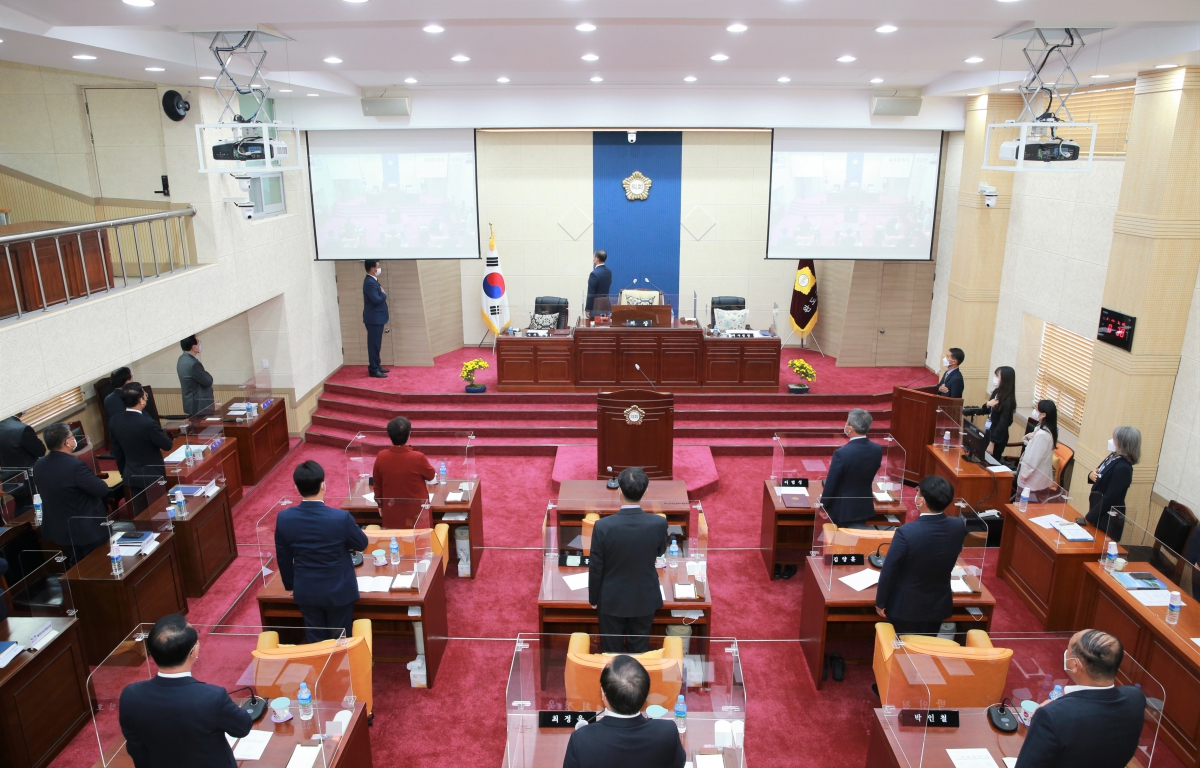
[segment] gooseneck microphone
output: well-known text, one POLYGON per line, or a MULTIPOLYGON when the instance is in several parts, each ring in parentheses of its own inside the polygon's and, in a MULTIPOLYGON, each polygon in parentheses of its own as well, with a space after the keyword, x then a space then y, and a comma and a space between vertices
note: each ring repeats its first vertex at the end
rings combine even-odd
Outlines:
POLYGON ((654 384, 642 370, 640 367, 640 364, 635 364, 635 368, 643 377, 647 382, 653 388, 656 393, 658 392, 657 388, 654 384))
POLYGON ((612 474, 612 477, 607 481, 606 486, 609 489, 617 489, 619 486, 619 484, 616 473, 614 471, 612 466, 608 466, 607 471, 612 474))

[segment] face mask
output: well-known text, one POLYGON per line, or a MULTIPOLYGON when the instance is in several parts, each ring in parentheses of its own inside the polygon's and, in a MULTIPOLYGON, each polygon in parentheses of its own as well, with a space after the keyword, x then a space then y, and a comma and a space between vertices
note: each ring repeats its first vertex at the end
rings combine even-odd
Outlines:
POLYGON ((1041 423, 1043 422, 1045 418, 1045 414, 1043 414, 1039 412, 1035 414, 1035 420, 1039 422, 1037 423, 1041 423))
POLYGON ((1064 671, 1069 672, 1068 662, 1071 657, 1068 656, 1069 651, 1064 651, 1063 660, 1063 667, 1064 671))
POLYGON ((944 357, 942 361, 943 366, 945 367, 949 367, 950 365, 950 359, 945 357, 944 357))
POLYGON ((203 352, 202 351, 202 344, 198 344, 197 347, 197 353, 203 352))
POLYGON ((993 388, 998 388, 1000 384, 1000 382, 999 377, 994 377, 992 380, 992 384, 993 388))
POLYGON ((1111 453, 1116 452, 1117 448, 1114 440, 1110 438, 1107 442, 1107 450, 1111 453))

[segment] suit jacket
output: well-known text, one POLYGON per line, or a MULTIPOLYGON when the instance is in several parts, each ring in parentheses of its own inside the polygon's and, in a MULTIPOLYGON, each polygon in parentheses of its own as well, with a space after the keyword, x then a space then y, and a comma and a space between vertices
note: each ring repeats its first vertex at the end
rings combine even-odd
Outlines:
POLYGON ((853 439, 833 453, 829 471, 823 485, 821 501, 831 520, 840 526, 862 522, 875 516, 872 483, 882 463, 882 447, 864 437, 853 439))
POLYGON ((1020 751, 1017 764, 1022 768, 1124 768, 1135 756, 1145 717, 1146 700, 1142 690, 1132 685, 1114 688, 1074 691, 1036 710, 1020 751))
POLYGON ((573 732, 570 738, 564 758, 563 768, 628 768, 633 765, 639 768, 683 768, 686 761, 686 754, 673 721, 647 718, 639 715, 633 718, 604 717, 573 732))
POLYGON ((425 455, 407 445, 384 448, 377 455, 373 471, 373 487, 376 500, 381 501, 385 499, 428 499, 428 490, 425 482, 433 479, 437 473, 425 455))
POLYGON ((92 544, 106 538, 109 531, 100 523, 108 515, 103 499, 110 493, 107 484, 82 461, 62 451, 51 451, 48 455, 39 459, 33 468, 34 480, 41 495, 43 506, 42 537, 63 546, 92 544))
POLYGON ((189 416, 197 414, 212 406, 214 402, 214 397, 212 387, 214 379, 204 368, 200 360, 189 352, 183 352, 177 362, 177 374, 181 385, 184 411, 189 416))
POLYGON ((592 311, 595 298, 599 297, 608 298, 611 289, 612 277, 611 271, 604 263, 594 267, 588 278, 588 286, 585 310, 592 311))
POLYGON ((115 389, 106 396, 103 402, 103 406, 105 414, 105 422, 109 421, 118 414, 124 411, 126 407, 120 395, 120 389, 115 389))
POLYGON ((254 725, 250 715, 235 704, 223 687, 203 683, 191 677, 167 678, 157 677, 130 684, 122 690, 119 702, 119 723, 126 742, 126 748, 136 768, 213 768, 217 766, 236 767, 232 749, 226 741, 225 734, 239 738, 248 735, 254 725))
MULTIPOLYGON (((0 590, 0 621, 5 621, 8 616, 8 608, 7 603, 3 596, 3 592, 0 590)), ((4 558, 0 557, 0 576, 4 575, 8 569, 8 563, 4 558)))
POLYGON ((897 529, 886 554, 877 589, 875 605, 886 612, 888 619, 912 622, 942 622, 953 613, 953 599, 950 584, 950 575, 962 550, 966 532, 965 522, 959 517, 938 514, 921 516, 897 529))
POLYGON ((664 605, 654 560, 665 553, 668 545, 667 521, 660 516, 647 513, 639 507, 627 507, 596 522, 592 531, 589 572, 589 604, 598 607, 599 613, 619 617, 641 617, 653 614, 664 605))
POLYGON ((1108 512, 1115 507, 1121 513, 1125 513, 1125 497, 1132 480, 1133 465, 1125 457, 1113 454, 1114 458, 1105 460, 1098 469, 1099 479, 1093 484, 1089 477, 1088 483, 1092 485, 1089 497, 1089 510, 1086 520, 1114 538, 1120 538, 1123 531, 1124 518, 1108 516, 1108 512))
POLYGON ((947 397, 962 398, 964 387, 964 381, 960 370, 956 367, 945 372, 939 381, 938 385, 935 389, 936 394, 947 397), (950 390, 946 393, 941 392, 940 388, 943 384, 950 390))
POLYGON ((293 592, 296 605, 332 607, 349 605, 358 600, 359 594, 354 568, 351 561, 351 552, 365 550, 369 540, 347 511, 330 507, 319 501, 304 501, 298 505, 281 511, 276 519, 275 541, 278 565, 284 588, 293 592))
POLYGON ((15 415, 0 421, 0 468, 9 469, 31 468, 38 458, 46 454, 47 449, 32 428, 21 422, 15 415))
POLYGON ((363 314, 363 321, 365 325, 386 325, 389 320, 389 313, 386 296, 378 280, 369 274, 364 277, 363 290, 364 305, 363 314))
MULTIPOLYGON (((998 402, 996 406, 990 409, 988 419, 991 425, 987 432, 987 438, 990 444, 1006 445, 1007 444, 1016 406, 1015 398, 1004 402, 998 402)), ((996 392, 992 392, 992 399, 997 396, 996 392)))
POLYGON ((157 421, 144 414, 127 409, 110 420, 111 451, 119 470, 131 487, 143 488, 149 485, 149 479, 165 477, 165 466, 161 451, 171 449, 174 443, 157 421))

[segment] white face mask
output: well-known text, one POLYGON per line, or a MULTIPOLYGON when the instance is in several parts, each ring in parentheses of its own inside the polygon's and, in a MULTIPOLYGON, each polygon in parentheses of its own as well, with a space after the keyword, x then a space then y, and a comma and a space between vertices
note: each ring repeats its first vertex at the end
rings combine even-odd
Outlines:
POLYGON ((951 362, 949 358, 948 357, 944 357, 942 361, 943 366, 948 368, 950 366, 951 362))
POLYGON ((998 388, 1000 384, 1000 381, 999 377, 993 377, 992 382, 993 389, 994 388, 998 388))
POLYGON ((1107 450, 1112 453, 1117 451, 1117 447, 1114 440, 1111 437, 1107 442, 1107 450))
POLYGON ((1039 424, 1045 421, 1045 414, 1038 412, 1033 415, 1035 419, 1039 424))
POLYGON ((203 352, 202 351, 202 343, 198 343, 197 346, 197 353, 203 352))

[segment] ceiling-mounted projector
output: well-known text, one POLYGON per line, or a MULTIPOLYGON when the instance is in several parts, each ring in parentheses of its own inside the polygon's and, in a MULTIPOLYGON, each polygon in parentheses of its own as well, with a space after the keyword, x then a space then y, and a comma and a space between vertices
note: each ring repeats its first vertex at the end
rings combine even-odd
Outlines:
POLYGON ((284 142, 275 140, 265 140, 259 137, 252 137, 217 143, 212 146, 212 155, 214 160, 238 161, 259 160, 273 160, 288 158, 288 146, 284 142))
MULTIPOLYGON (((1023 160, 1048 162, 1059 161, 1074 161, 1079 159, 1080 149, 1077 143, 1069 140, 1035 139, 1024 144, 1023 160)), ((999 152, 999 158, 1003 160, 1016 161, 1022 144, 1018 139, 1002 142, 999 152)))

